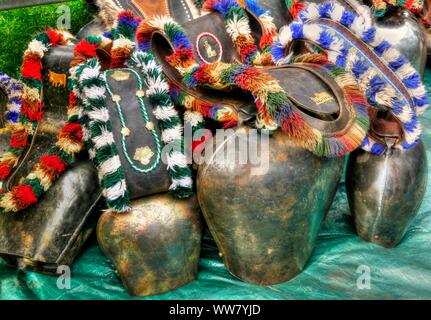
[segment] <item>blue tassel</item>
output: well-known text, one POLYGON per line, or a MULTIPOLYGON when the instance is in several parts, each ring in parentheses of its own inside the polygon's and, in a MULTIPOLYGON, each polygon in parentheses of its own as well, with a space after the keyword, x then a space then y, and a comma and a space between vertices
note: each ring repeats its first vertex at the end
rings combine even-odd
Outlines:
POLYGON ((421 82, 421 80, 419 74, 416 73, 402 80, 403 83, 407 88, 414 89, 420 86, 421 82))
POLYGON ((268 14, 271 12, 268 10, 266 10, 261 7, 260 6, 255 0, 246 0, 245 3, 248 9, 252 12, 257 16, 260 16, 264 14, 268 14))
POLYGON ((430 104, 428 95, 426 95, 421 98, 419 98, 413 97, 413 100, 415 104, 416 105, 420 107, 430 104))
POLYGON ((352 69, 352 71, 354 75, 357 79, 365 73, 369 69, 367 65, 362 61, 358 59, 354 62, 352 69))
POLYGON ((12 121, 10 122, 16 123, 18 119, 19 115, 19 113, 15 111, 10 111, 12 112, 7 112, 5 116, 6 119, 12 121))
POLYGON ((332 2, 327 2, 318 7, 319 11, 320 17, 325 18, 330 18, 330 13, 333 9, 334 6, 332 2))
POLYGON ((418 139, 417 139, 411 144, 410 145, 407 141, 403 141, 402 145, 401 143, 403 149, 408 150, 414 147, 419 143, 421 139, 421 134, 418 139))
POLYGON ((390 43, 386 41, 382 41, 378 46, 376 46, 374 50, 377 55, 380 56, 388 49, 391 47, 390 43))
POLYGON ((270 52, 274 60, 274 61, 278 61, 284 58, 285 56, 285 49, 281 44, 279 41, 276 41, 272 47, 270 52))
POLYGON ((319 43, 323 48, 330 49, 331 44, 332 44, 335 39, 328 31, 324 31, 320 33, 318 41, 319 43))
POLYGON ((389 67, 395 72, 396 71, 402 66, 408 63, 408 62, 405 57, 401 56, 399 56, 399 58, 394 61, 393 61, 389 63, 389 67))
POLYGON ((191 48, 191 44, 188 39, 186 35, 181 33, 176 33, 173 37, 172 42, 174 47, 177 48, 189 49, 191 48))
POLYGON ((356 17, 354 14, 348 11, 344 11, 340 20, 340 23, 344 26, 348 28, 350 28, 354 21, 356 17))
POLYGON ((372 147, 371 149, 371 153, 378 155, 382 155, 385 152, 386 148, 386 147, 379 143, 375 143, 372 147))
POLYGON ((365 31, 363 35, 361 40, 366 43, 372 43, 370 42, 374 41, 376 33, 376 29, 374 27, 370 27, 369 29, 365 31))
POLYGON ((303 24, 293 22, 290 26, 290 28, 292 32, 292 37, 295 39, 302 39, 304 37, 303 34, 303 24))

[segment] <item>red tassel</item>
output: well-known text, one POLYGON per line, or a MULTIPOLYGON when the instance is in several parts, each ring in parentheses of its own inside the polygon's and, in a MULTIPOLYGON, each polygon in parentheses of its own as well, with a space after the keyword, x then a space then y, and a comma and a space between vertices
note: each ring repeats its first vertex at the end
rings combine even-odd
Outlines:
POLYGON ((272 46, 275 34, 272 32, 268 32, 264 34, 260 40, 259 47, 260 45, 261 50, 263 50, 268 47, 271 46, 272 46))
POLYGON ((60 175, 66 168, 66 163, 62 162, 60 157, 59 156, 49 155, 45 155, 40 158, 40 163, 42 164, 49 175, 56 176, 60 175))
POLYGON ((41 79, 42 64, 39 58, 37 56, 37 58, 33 56, 26 56, 22 65, 22 72, 21 74, 23 78, 32 78, 40 81, 41 79))
POLYGON ((23 209, 37 202, 38 201, 31 186, 27 185, 20 185, 12 188, 12 192, 14 201, 17 208, 19 209, 23 209))
POLYGON ((194 62, 193 50, 192 48, 188 49, 184 49, 180 48, 176 49, 174 53, 168 56, 166 56, 165 60, 170 63, 173 67, 177 68, 178 67, 186 67, 184 68, 191 66, 194 62))
POLYGON ((76 95, 74 93, 70 93, 69 96, 69 106, 67 107, 72 108, 76 105, 76 99, 77 101, 76 95))
POLYGON ((45 32, 48 36, 50 40, 50 44, 53 46, 64 44, 64 39, 62 34, 54 30, 50 29, 48 30, 45 31, 45 32))
POLYGON ((207 70, 207 66, 209 66, 205 64, 200 66, 199 67, 193 75, 196 81, 200 84, 205 84, 209 85, 212 84, 213 80, 210 74, 207 70))
POLYGON ((2 165, 4 164, 0 164, 0 180, 3 180, 7 178, 10 174, 12 170, 13 169, 7 166, 2 165))
POLYGON ((17 131, 13 132, 10 142, 10 146, 15 149, 21 149, 26 147, 27 143, 28 135, 26 131, 24 130, 19 130, 21 131, 17 131))
POLYGON ((76 46, 74 50, 75 55, 81 55, 87 57, 95 57, 97 56, 96 51, 96 45, 94 44, 92 44, 85 40, 83 40, 77 45, 76 46))
POLYGON ((26 101, 22 99, 22 103, 21 114, 27 116, 29 120, 33 122, 35 121, 39 121, 42 119, 43 115, 43 105, 39 103, 35 105, 30 104, 26 101))
POLYGON ((83 134, 81 125, 80 125, 76 123, 69 123, 64 126, 60 132, 58 138, 60 139, 62 138, 66 138, 75 142, 79 142, 82 141, 83 134))
POLYGON ((306 4, 301 2, 301 0, 292 0, 292 5, 289 11, 292 17, 292 19, 296 19, 299 14, 306 6, 306 4))

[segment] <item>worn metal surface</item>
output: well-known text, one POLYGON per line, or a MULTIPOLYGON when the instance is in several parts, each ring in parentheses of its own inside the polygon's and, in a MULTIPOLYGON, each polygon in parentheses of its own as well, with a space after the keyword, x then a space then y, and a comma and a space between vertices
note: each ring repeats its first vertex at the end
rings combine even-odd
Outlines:
POLYGON ((416 215, 425 193, 427 181, 427 159, 424 145, 422 142, 417 146, 409 151, 393 150, 382 156, 373 155, 360 150, 356 151, 350 156, 346 180, 346 185, 350 208, 354 217, 357 232, 363 240, 379 244, 385 247, 394 247, 401 241, 412 220, 416 215))
MULTIPOLYGON (((312 252, 321 222, 332 202, 342 173, 343 158, 329 159, 316 157, 311 153, 292 145, 284 134, 276 133, 269 141, 269 147, 266 152, 264 147, 260 154, 260 159, 268 159, 268 169, 256 163, 241 164, 238 157, 233 162, 227 157, 216 160, 222 149, 234 140, 234 134, 229 137, 217 150, 211 160, 200 166, 198 173, 198 199, 204 216, 226 266, 230 273, 246 282, 261 285, 272 285, 290 280, 304 268, 312 252)), ((237 132, 240 136, 233 152, 238 155, 240 139, 246 139, 249 129, 243 125, 237 132)), ((260 143, 260 136, 249 137, 249 144, 260 143)))
POLYGON ((201 218, 196 199, 179 200, 174 198, 169 194, 164 193, 158 195, 142 198, 131 203, 133 209, 130 213, 118 214, 110 212, 102 214, 97 227, 97 235, 99 244, 104 253, 113 263, 124 285, 130 294, 137 296, 146 296, 160 294, 183 286, 196 278, 202 233, 202 227, 201 218))
POLYGON ((88 23, 81 28, 75 36, 78 40, 82 40, 89 36, 99 36, 105 31, 105 27, 103 23, 98 19, 94 19, 88 23))
POLYGON ((23 269, 28 269, 48 273, 56 273, 56 268, 60 265, 70 265, 95 226, 95 220, 99 213, 93 209, 99 193, 97 175, 90 162, 81 161, 66 172, 43 197, 39 203, 17 214, 6 214, 0 215, 0 255, 9 262, 12 266, 23 269))
POLYGON ((423 75, 425 68, 427 55, 426 36, 426 32, 421 21, 415 18, 411 12, 407 10, 403 10, 392 14, 389 14, 376 21, 376 25, 383 38, 387 40, 390 43, 404 55, 405 55, 417 70, 423 75))
MULTIPOLYGON (((0 215, 0 254, 15 267, 55 273, 58 265, 70 265, 95 226, 95 222, 91 223, 90 218, 98 215, 97 211, 91 212, 100 196, 97 174, 89 161, 79 160, 77 164, 67 171, 40 200, 37 204, 16 214, 6 214, 0 215)), ((59 131, 67 119, 67 109, 69 92, 64 81, 68 75, 68 65, 73 56, 73 46, 61 46, 50 50, 47 54, 44 63, 44 85, 43 94, 45 106, 45 113, 29 146, 10 178, 4 184, 4 191, 9 190, 31 171, 33 166, 48 150, 55 142, 59 131)), ((2 144, 7 140, 7 136, 1 136, 2 144)))

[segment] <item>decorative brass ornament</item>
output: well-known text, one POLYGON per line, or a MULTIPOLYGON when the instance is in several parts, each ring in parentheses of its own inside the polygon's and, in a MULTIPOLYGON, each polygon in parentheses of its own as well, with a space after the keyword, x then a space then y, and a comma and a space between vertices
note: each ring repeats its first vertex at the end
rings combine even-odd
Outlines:
POLYGON ((66 74, 59 74, 52 71, 49 71, 48 75, 49 81, 50 84, 54 87, 61 87, 65 88, 67 84, 67 78, 66 74))
POLYGON ((154 152, 147 146, 144 147, 136 148, 134 157, 133 159, 140 162, 144 165, 148 165, 150 163, 151 159, 154 155, 154 152))
POLYGON ((155 129, 155 126, 153 122, 147 122, 145 127, 146 127, 147 130, 151 131, 155 129))
POLYGON ((211 46, 207 40, 204 43, 204 45, 207 55, 208 58, 211 58, 216 57, 217 53, 211 46))
POLYGON ((112 98, 113 101, 116 102, 120 102, 121 100, 121 96, 117 95, 113 95, 112 98))
POLYGON ((139 97, 144 97, 145 96, 145 92, 143 90, 140 90, 136 91, 136 96, 139 97))
POLYGON ((318 93, 314 93, 316 94, 312 97, 310 97, 311 100, 318 105, 319 105, 330 102, 334 100, 333 97, 326 92, 322 92, 318 93))
POLYGON ((125 128, 122 128, 121 133, 124 137, 126 137, 130 135, 130 128, 129 130, 126 126, 125 128))
POLYGON ((129 79, 130 75, 130 73, 125 72, 121 70, 115 70, 117 71, 113 72, 111 76, 114 80, 119 81, 125 81, 129 79))

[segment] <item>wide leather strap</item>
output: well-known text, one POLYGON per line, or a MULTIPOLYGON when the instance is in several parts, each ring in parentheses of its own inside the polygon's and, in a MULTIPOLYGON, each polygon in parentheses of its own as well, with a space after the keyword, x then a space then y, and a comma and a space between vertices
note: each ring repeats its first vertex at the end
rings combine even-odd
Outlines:
POLYGON ((149 195, 168 191, 170 183, 166 165, 163 161, 161 152, 163 147, 161 140, 161 133, 153 112, 154 106, 145 93, 149 89, 143 81, 144 77, 140 70, 132 68, 105 70, 107 89, 106 105, 109 112, 115 142, 118 147, 120 160, 125 173, 130 198, 134 199, 149 195), (142 104, 137 96, 141 91, 144 95, 142 104), (117 104, 115 99, 121 99, 117 104), (147 116, 149 121, 144 120, 147 116))

